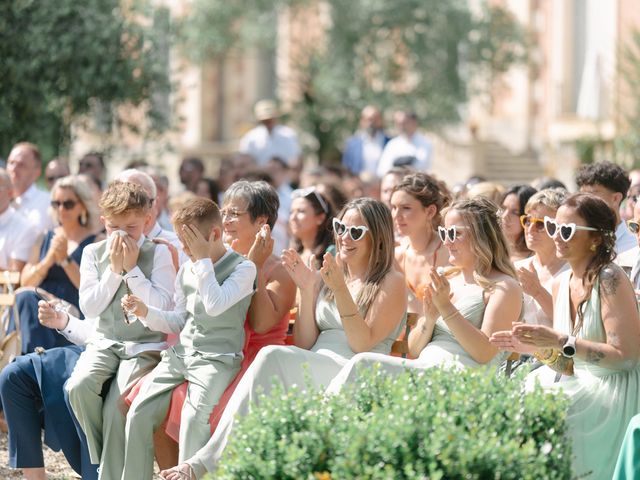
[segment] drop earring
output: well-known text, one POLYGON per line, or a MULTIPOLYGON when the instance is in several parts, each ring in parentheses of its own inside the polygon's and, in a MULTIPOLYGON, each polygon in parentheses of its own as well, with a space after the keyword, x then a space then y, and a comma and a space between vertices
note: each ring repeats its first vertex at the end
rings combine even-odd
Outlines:
POLYGON ((88 218, 87 220, 87 215, 86 211, 84 211, 80 214, 79 218, 79 222, 80 226, 84 227, 87 226, 88 218))

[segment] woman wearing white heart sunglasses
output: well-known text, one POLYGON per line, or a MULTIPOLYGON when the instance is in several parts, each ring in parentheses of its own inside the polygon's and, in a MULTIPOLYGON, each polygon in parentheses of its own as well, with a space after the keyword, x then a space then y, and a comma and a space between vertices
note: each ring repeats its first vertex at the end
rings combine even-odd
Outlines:
MULTIPOLYGON (((571 402, 568 414, 569 433, 573 442, 573 475, 579 477, 591 472, 591 478, 611 478, 617 454, 628 422, 640 409, 640 372, 638 361, 640 357, 640 321, 634 291, 623 270, 612 262, 614 257, 616 218, 614 213, 604 201, 591 194, 576 194, 566 199, 558 210, 554 223, 547 226, 554 238, 557 256, 569 262, 570 270, 560 275, 553 284, 553 327, 520 324, 505 332, 499 332, 492 337, 492 342, 503 349, 532 354, 557 372, 570 376, 566 381, 545 386, 551 389, 562 389, 571 402)), ((530 375, 529 381, 541 379, 539 368, 530 375)))
MULTIPOLYGON (((209 471, 214 471, 233 428, 235 418, 246 413, 252 401, 260 391, 269 392, 275 379, 287 388, 295 384, 319 388, 326 385, 357 352, 371 351, 388 354, 401 329, 406 310, 404 277, 393 268, 393 225, 389 210, 383 203, 369 198, 360 198, 347 203, 333 223, 337 250, 336 259, 329 253, 324 255, 322 266, 319 273, 307 267, 297 252, 292 249, 283 252, 282 261, 298 288, 301 301, 294 329, 294 347, 267 346, 260 351, 236 388, 210 441, 193 457, 186 461, 195 477, 199 478, 209 471)), ((164 478, 180 478, 176 471, 164 478)))
POLYGON ((388 373, 398 373, 407 368, 427 368, 440 365, 459 367, 475 367, 488 364, 497 364, 505 357, 488 341, 492 333, 508 327, 520 318, 522 307, 522 292, 509 257, 507 242, 498 222, 497 209, 494 203, 487 199, 480 197, 472 200, 457 201, 445 211, 444 227, 440 227, 439 232, 449 253, 449 261, 453 267, 445 275, 432 271, 428 285, 424 288, 423 313, 409 337, 410 355, 418 359, 410 360, 369 353, 358 354, 345 366, 329 387, 329 392, 338 392, 344 383, 352 382, 357 379, 361 367, 379 364, 388 373))

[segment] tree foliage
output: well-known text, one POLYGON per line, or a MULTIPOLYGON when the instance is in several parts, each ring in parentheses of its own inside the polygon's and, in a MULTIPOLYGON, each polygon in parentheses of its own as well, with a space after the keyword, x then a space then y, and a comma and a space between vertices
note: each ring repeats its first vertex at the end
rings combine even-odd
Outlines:
POLYGON ((154 51, 156 41, 150 8, 142 2, 122 2, 118 0, 57 0, 53 2, 34 0, 5 0, 0 3, 0 110, 0 152, 6 156, 12 144, 22 140, 29 140, 43 146, 46 154, 53 155, 68 142, 71 122, 80 115, 88 112, 96 102, 112 106, 124 102, 139 103, 148 98, 151 92, 167 86, 165 72, 158 68, 154 51))
MULTIPOLYGON (((384 108, 410 108, 416 111, 424 125, 433 129, 459 119, 461 107, 474 89, 486 90, 494 77, 525 57, 526 47, 525 34, 512 16, 502 8, 485 6, 480 14, 473 15, 466 0, 401 0, 394 2, 382 0, 327 0, 324 4, 329 7, 330 19, 323 45, 314 45, 294 58, 301 79, 296 88, 301 94, 293 110, 298 125, 318 139, 317 152, 321 158, 331 158, 333 146, 339 144, 357 123, 360 109, 369 102, 384 108)), ((276 48, 276 20, 278 12, 287 7, 295 12, 317 3, 312 0, 249 1, 195 0, 192 11, 182 26, 182 39, 193 58, 202 59, 224 54, 234 47, 254 46, 276 48)))
POLYGON ((636 168, 640 167, 640 30, 636 30, 633 34, 630 43, 623 48, 622 54, 620 60, 620 72, 628 90, 627 98, 631 101, 622 108, 626 113, 624 116, 625 124, 622 131, 615 140, 614 144, 618 161, 631 168, 636 168))

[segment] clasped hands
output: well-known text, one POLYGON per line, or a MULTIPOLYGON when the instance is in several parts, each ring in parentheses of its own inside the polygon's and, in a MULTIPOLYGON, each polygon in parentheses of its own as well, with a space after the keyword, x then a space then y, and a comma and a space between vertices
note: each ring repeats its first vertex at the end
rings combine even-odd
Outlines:
POLYGON ((129 235, 121 235, 113 234, 109 252, 111 269, 115 273, 120 274, 123 272, 129 272, 136 266, 139 254, 139 247, 136 241, 129 235))
POLYGON ((454 308, 451 302, 452 294, 450 290, 450 285, 448 279, 443 275, 434 270, 430 273, 428 283, 423 287, 422 294, 423 309, 426 319, 434 323, 439 316, 445 317, 452 312, 454 308))
POLYGON ((502 350, 531 355, 543 349, 560 349, 566 340, 567 336, 547 326, 543 325, 527 324, 519 322, 514 322, 512 330, 503 331, 499 331, 492 334, 490 341, 493 345, 502 350))

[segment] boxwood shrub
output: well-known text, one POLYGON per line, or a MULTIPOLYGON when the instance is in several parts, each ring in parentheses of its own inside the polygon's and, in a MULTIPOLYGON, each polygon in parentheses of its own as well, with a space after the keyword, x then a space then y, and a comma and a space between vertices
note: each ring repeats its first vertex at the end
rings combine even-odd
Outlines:
POLYGON ((410 371, 398 376, 389 376, 376 369, 363 373, 356 385, 347 386, 340 395, 326 396, 321 392, 296 387, 286 392, 277 386, 269 397, 261 397, 259 405, 238 423, 224 454, 216 478, 231 479, 307 479, 311 480, 354 479, 570 479, 570 444, 566 436, 566 400, 563 396, 545 393, 539 388, 530 392, 524 392, 517 378, 510 381, 485 370, 453 371, 435 368, 423 371, 410 371))

